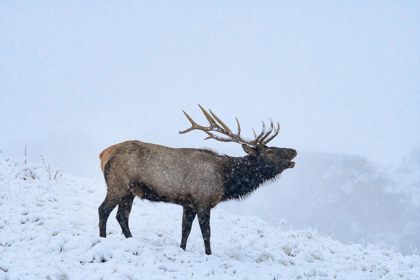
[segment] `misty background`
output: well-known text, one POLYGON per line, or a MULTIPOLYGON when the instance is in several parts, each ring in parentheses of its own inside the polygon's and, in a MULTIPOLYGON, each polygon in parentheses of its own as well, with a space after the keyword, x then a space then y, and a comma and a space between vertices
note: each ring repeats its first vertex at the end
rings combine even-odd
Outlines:
POLYGON ((185 2, 144 1, 125 3, 107 1, 100 3, 68 2, 1 2, 0 10, 0 150, 15 157, 24 157, 26 145, 28 159, 40 163, 40 154, 51 165, 60 166, 64 172, 87 177, 101 177, 98 154, 109 145, 133 139, 174 147, 208 147, 231 156, 244 156, 241 145, 204 140, 203 132, 177 133, 190 125, 181 110, 186 110, 199 124, 207 124, 196 103, 214 112, 234 129, 236 116, 241 121, 243 134, 252 137, 252 127, 259 132, 262 120, 280 121, 281 129, 279 136, 269 143, 274 146, 295 148, 298 152, 295 168, 284 172, 277 182, 260 188, 247 201, 224 203, 221 207, 235 213, 259 216, 277 226, 282 217, 294 228, 313 227, 346 243, 365 241, 411 253, 419 246, 420 165, 420 2, 355 1, 342 3, 332 1, 314 2, 185 2))

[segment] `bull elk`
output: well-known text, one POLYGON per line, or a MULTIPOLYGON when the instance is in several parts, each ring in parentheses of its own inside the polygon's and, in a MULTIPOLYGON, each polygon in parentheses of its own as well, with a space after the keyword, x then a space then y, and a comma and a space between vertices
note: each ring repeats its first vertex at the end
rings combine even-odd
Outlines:
POLYGON ((132 236, 129 227, 129 217, 135 196, 151 201, 174 203, 183 206, 181 248, 185 250, 187 242, 195 216, 197 215, 204 242, 206 254, 211 254, 210 239, 210 212, 219 202, 235 199, 242 199, 248 196, 265 182, 273 181, 286 169, 293 168, 295 164, 292 160, 298 153, 293 149, 270 147, 266 144, 278 135, 280 128, 278 121, 276 127, 271 123, 267 130, 263 122, 262 132, 258 135, 254 132, 254 140, 246 140, 240 136, 241 130, 240 123, 236 118, 238 129, 236 134, 209 109, 209 113, 199 105, 210 125, 207 127, 198 125, 184 110, 185 115, 191 123, 191 127, 178 133, 182 134, 195 130, 201 130, 207 134, 207 138, 225 142, 233 142, 241 144, 247 155, 243 157, 233 157, 222 155, 208 149, 178 148, 171 148, 154 144, 137 141, 128 141, 108 147, 100 154, 101 166, 107 186, 107 194, 105 199, 98 209, 100 237, 106 237, 106 224, 111 211, 118 205, 116 218, 122 229, 123 234, 128 238, 132 236))

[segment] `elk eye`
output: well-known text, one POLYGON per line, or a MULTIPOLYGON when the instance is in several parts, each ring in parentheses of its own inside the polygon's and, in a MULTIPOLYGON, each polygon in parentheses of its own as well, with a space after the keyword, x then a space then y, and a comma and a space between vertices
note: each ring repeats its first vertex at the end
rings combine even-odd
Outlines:
POLYGON ((269 155, 273 155, 275 153, 271 150, 267 150, 267 154, 269 155))

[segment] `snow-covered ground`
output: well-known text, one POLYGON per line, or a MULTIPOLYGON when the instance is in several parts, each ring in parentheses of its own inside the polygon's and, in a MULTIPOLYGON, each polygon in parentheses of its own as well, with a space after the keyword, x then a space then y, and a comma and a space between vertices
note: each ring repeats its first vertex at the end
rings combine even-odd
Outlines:
POLYGON ((271 279, 303 279, 310 278, 335 279, 420 279, 420 257, 416 255, 404 255, 368 244, 344 245, 330 237, 320 236, 314 229, 290 230, 283 226, 273 227, 255 216, 236 216, 219 209, 213 209, 211 219, 213 256, 205 255, 201 233, 195 221, 185 252, 179 248, 182 210, 180 206, 136 200, 130 219, 130 227, 134 237, 128 240, 122 236, 120 228, 115 219, 115 212, 111 214, 108 224, 108 239, 99 238, 97 208, 104 199, 106 188, 102 179, 88 179, 67 175, 53 169, 48 172, 46 167, 11 158, 0 151, 0 279, 271 279))

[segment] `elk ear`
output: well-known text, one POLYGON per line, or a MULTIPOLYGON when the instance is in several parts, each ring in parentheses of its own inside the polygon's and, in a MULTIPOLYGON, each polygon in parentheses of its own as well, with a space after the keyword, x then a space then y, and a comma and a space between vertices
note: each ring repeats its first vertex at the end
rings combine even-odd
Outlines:
POLYGON ((242 146, 245 152, 250 155, 255 157, 257 154, 257 152, 256 148, 254 148, 244 144, 242 144, 242 146))

